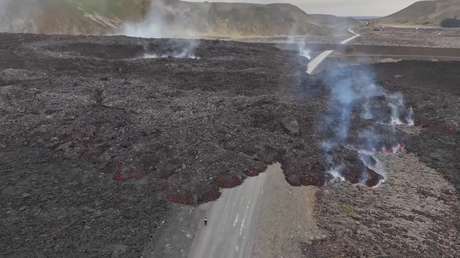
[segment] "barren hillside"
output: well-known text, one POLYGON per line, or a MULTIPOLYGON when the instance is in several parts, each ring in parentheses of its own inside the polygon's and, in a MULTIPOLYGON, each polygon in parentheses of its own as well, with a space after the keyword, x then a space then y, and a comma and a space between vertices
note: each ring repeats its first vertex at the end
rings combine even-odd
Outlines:
POLYGON ((297 7, 289 4, 271 4, 267 5, 235 3, 195 3, 176 0, 117 0, 113 1, 103 0, 96 1, 82 0, 4 0, 0 7, 0 31, 7 32, 24 32, 54 34, 107 34, 116 33, 127 24, 142 26, 147 29, 154 27, 181 35, 184 30, 198 36, 270 36, 294 34, 301 35, 324 35, 333 34, 333 27, 338 24, 343 24, 351 21, 334 17, 325 21, 323 17, 307 14, 297 7))
POLYGON ((410 6, 394 14, 379 20, 381 23, 394 24, 422 25, 426 25, 437 26, 441 25, 449 20, 456 20, 460 15, 460 0, 439 0, 437 1, 423 1, 417 2, 410 6))
POLYGON ((141 17, 145 12, 145 8, 149 6, 148 0, 135 0, 131 1, 121 0, 106 1, 106 0, 91 1, 87 0, 2 0, 0 14, 0 31, 7 32, 21 32, 34 33, 57 34, 104 34, 112 31, 122 24, 123 20, 135 19, 141 17))

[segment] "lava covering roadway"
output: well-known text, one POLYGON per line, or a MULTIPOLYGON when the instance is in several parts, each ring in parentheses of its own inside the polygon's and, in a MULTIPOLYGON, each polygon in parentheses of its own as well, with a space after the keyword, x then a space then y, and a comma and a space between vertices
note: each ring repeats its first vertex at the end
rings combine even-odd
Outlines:
POLYGON ((190 42, 178 40, 117 37, 51 36, 24 34, 0 34, 0 203, 0 256, 91 257, 138 257, 161 236, 164 229, 174 221, 176 204, 191 207, 219 199, 222 189, 238 186, 249 177, 256 176, 272 164, 279 162, 286 182, 295 187, 317 187, 315 213, 319 237, 300 241, 291 245, 306 257, 402 255, 432 257, 454 257, 459 253, 458 220, 460 121, 459 62, 407 61, 349 66, 342 60, 327 63, 320 73, 310 76, 305 73, 308 60, 294 51, 276 44, 217 41, 190 42), (373 109, 374 118, 365 117, 363 109, 337 99, 330 79, 364 86, 354 90, 353 102, 366 100, 373 109), (329 118, 347 114, 349 124, 336 123, 329 118), (367 87, 378 90, 371 96, 362 94, 367 87), (346 128, 345 139, 337 128, 346 128))

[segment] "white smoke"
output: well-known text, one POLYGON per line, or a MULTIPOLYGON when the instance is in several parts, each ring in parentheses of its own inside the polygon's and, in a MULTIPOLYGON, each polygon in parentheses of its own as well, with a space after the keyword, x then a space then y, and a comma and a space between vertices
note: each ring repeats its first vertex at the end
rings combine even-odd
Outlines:
POLYGON ((307 45, 305 37, 300 37, 296 36, 294 32, 294 27, 291 32, 288 34, 290 35, 287 40, 287 44, 291 44, 294 45, 297 51, 299 56, 306 58, 308 60, 312 60, 311 51, 307 46, 307 45))
POLYGON ((41 0, 0 0, 0 32, 30 33, 34 33, 38 31, 37 26, 35 22, 35 16, 40 9, 41 0))
POLYGON ((412 107, 410 107, 409 110, 407 117, 407 125, 410 126, 414 126, 415 124, 414 115, 414 111, 412 107))
POLYGON ((4 0, 0 1, 0 15, 3 17, 6 13, 7 7, 10 1, 11 0, 4 0))
POLYGON ((187 18, 184 12, 176 9, 160 0, 158 1, 152 1, 148 13, 142 22, 130 22, 123 24, 119 32, 120 34, 132 37, 147 38, 183 38, 187 40, 181 40, 179 44, 174 44, 176 48, 168 50, 167 52, 161 52, 157 53, 153 52, 146 53, 145 58, 167 58, 171 57, 176 58, 181 58, 198 59, 195 52, 199 45, 199 40, 195 38, 196 34, 193 29, 185 27, 187 18))
MULTIPOLYGON (((361 162, 369 169, 375 172, 383 177, 383 179, 379 181, 377 185, 376 185, 372 187, 377 187, 381 185, 381 184, 385 182, 386 173, 384 167, 382 163, 378 158, 377 160, 376 154, 375 152, 371 152, 360 150, 358 151, 361 162)), ((360 184, 365 185, 369 178, 369 177, 368 173, 362 173, 360 181, 360 184)))
POLYGON ((306 43, 305 41, 302 41, 298 43, 298 51, 299 55, 309 60, 311 60, 312 59, 311 54, 311 50, 307 48, 306 43))
POLYGON ((390 107, 391 111, 391 122, 390 120, 391 125, 403 125, 403 123, 401 119, 401 110, 405 109, 404 105, 404 101, 402 96, 400 93, 397 93, 389 95, 389 99, 388 106, 390 107))
POLYGON ((199 45, 199 41, 195 40, 181 40, 175 39, 166 41, 167 47, 165 48, 148 49, 144 49, 145 53, 143 57, 145 59, 171 58, 184 59, 200 59, 195 54, 195 50, 199 45))
MULTIPOLYGON (((381 135, 381 126, 389 128, 385 133, 394 133, 393 127, 400 125, 414 126, 414 113, 412 108, 408 109, 405 105, 403 96, 399 93, 387 93, 383 88, 376 84, 372 72, 366 69, 344 68, 337 68, 326 73, 324 80, 330 95, 328 105, 328 110, 323 119, 322 130, 326 134, 326 138, 321 144, 328 167, 327 173, 331 175, 333 179, 341 181, 344 176, 340 173, 346 166, 335 159, 335 153, 344 148, 354 151, 358 154, 363 165, 385 178, 385 174, 376 156, 381 149, 385 137, 389 139, 389 135, 381 135), (351 129, 358 132, 357 137, 352 137, 351 129)), ((393 152, 401 150, 401 144, 393 146, 393 152)), ((367 173, 363 173, 361 181, 367 182, 367 173)))
POLYGON ((338 166, 340 167, 335 167, 331 169, 326 172, 328 174, 332 177, 332 180, 330 181, 337 182, 343 182, 347 180, 342 176, 342 174, 343 166, 338 166))
POLYGON ((374 118, 374 117, 372 113, 370 103, 367 99, 363 105, 363 110, 361 114, 361 118, 365 119, 366 120, 370 120, 374 118))
POLYGON ((10 3, 12 0, 0 0, 0 31, 7 31, 8 15, 7 16, 8 12, 10 3))
POLYGON ((328 74, 325 80, 327 86, 330 93, 329 101, 328 105, 329 109, 325 119, 325 127, 333 132, 333 137, 329 141, 329 145, 335 146, 345 144, 348 137, 351 124, 353 111, 359 108, 361 116, 367 119, 373 118, 374 116, 370 106, 374 98, 384 95, 383 90, 375 84, 371 76, 370 76, 365 72, 350 74, 341 69, 336 69, 328 74))

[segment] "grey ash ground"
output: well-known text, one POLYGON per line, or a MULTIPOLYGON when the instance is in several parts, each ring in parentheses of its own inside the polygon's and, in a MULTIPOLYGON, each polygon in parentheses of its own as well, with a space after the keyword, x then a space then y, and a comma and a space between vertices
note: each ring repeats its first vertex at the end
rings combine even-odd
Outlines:
MULTIPOLYGON (((167 223, 171 210, 170 201, 194 205, 219 198, 219 187, 237 186, 243 180, 264 170, 267 165, 277 161, 281 162, 287 181, 293 185, 322 185, 326 179, 324 175, 325 166, 319 144, 320 132, 317 125, 327 101, 320 78, 309 78, 303 73, 307 62, 294 51, 281 50, 276 45, 214 41, 202 41, 195 54, 201 59, 142 59, 145 50, 154 51, 164 49, 171 43, 167 40, 145 40, 120 37, 85 37, 0 34, 0 173, 0 256, 85 257, 139 257, 144 249, 159 233, 160 225, 167 223)), ((458 190, 442 191, 428 184, 423 191, 407 190, 413 196, 447 196, 448 203, 440 208, 457 216, 459 175, 459 113, 458 71, 460 63, 403 62, 375 65, 377 77, 386 89, 402 91, 415 110, 420 136, 401 132, 409 150, 442 177, 431 177, 449 186, 456 186, 458 190)), ((328 256, 326 248, 317 248, 319 244, 333 243, 339 254, 346 254, 343 248, 357 249, 359 238, 339 238, 344 226, 335 224, 335 212, 320 213, 319 224, 330 234, 320 243, 304 243, 305 256, 328 256), (345 244, 333 239, 352 239, 345 244)), ((318 206, 332 205, 349 195, 352 208, 345 207, 345 212, 355 208, 366 219, 366 208, 371 201, 378 206, 384 199, 375 198, 368 202, 361 201, 373 195, 359 193, 353 185, 351 189, 333 188, 334 194, 320 194, 318 206)), ((426 219, 454 227, 455 220, 444 214, 416 213, 426 219)), ((367 238, 370 245, 392 240, 391 235, 370 231, 377 238, 367 238)), ((454 257, 458 250, 458 241, 452 247, 439 249, 441 254, 454 257)), ((446 237, 442 234, 431 240, 434 245, 445 245, 446 237)), ((430 237, 416 231, 418 242, 430 237)), ((393 250, 413 250, 398 244, 393 250)), ((417 185, 419 178, 403 182, 417 185)), ((372 252, 366 255, 385 254, 384 250, 372 252)), ((390 193, 398 196, 398 192, 390 188, 390 193)), ((458 226, 454 233, 458 238, 458 226)))

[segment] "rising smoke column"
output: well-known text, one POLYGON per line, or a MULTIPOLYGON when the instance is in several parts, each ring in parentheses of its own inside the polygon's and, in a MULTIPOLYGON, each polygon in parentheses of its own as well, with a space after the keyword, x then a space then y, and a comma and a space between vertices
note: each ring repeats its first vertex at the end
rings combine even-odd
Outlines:
POLYGON ((312 58, 311 54, 311 50, 308 48, 307 43, 304 36, 300 38, 294 33, 295 31, 295 26, 288 35, 289 35, 288 39, 287 40, 287 44, 295 45, 298 55, 307 59, 307 60, 311 60, 312 58))
POLYGON ((13 3, 12 0, 0 0, 0 32, 10 32, 12 28, 11 28, 14 22, 9 13, 11 10, 11 4, 13 3))
POLYGON ((306 42, 303 39, 301 42, 297 42, 297 46, 299 55, 309 60, 313 59, 312 58, 311 55, 311 51, 307 46, 306 42))
POLYGON ((6 14, 7 8, 10 1, 11 0, 2 0, 4 1, 0 1, 0 17, 4 17, 6 14))
POLYGON ((323 74, 323 80, 329 94, 326 113, 322 118, 320 129, 324 134, 324 138, 321 144, 324 154, 327 172, 333 179, 343 181, 346 176, 350 177, 350 173, 359 173, 360 182, 364 184, 369 181, 369 173, 373 171, 380 175, 383 180, 385 175, 381 165, 376 156, 378 152, 385 148, 397 146, 399 140, 397 133, 396 126, 404 125, 413 126, 413 110, 405 106, 404 99, 401 93, 390 93, 377 84, 373 74, 368 68, 360 67, 336 67, 323 74), (346 160, 351 160, 360 165, 349 168, 346 160), (356 158, 340 157, 345 153, 353 153, 356 158))
POLYGON ((36 22, 37 13, 39 13, 43 4, 47 2, 47 0, 0 0, 0 32, 27 33, 36 33, 39 31, 36 22))
POLYGON ((195 52, 199 45, 199 40, 195 39, 196 33, 192 28, 187 28, 186 24, 192 24, 187 22, 187 17, 182 11, 176 9, 162 0, 158 0, 156 1, 152 1, 149 9, 143 21, 139 22, 129 22, 124 24, 119 32, 119 33, 127 36, 143 38, 182 38, 185 40, 176 40, 172 41, 171 48, 160 53, 147 53, 144 58, 168 58, 166 57, 182 58, 197 59, 195 52))

